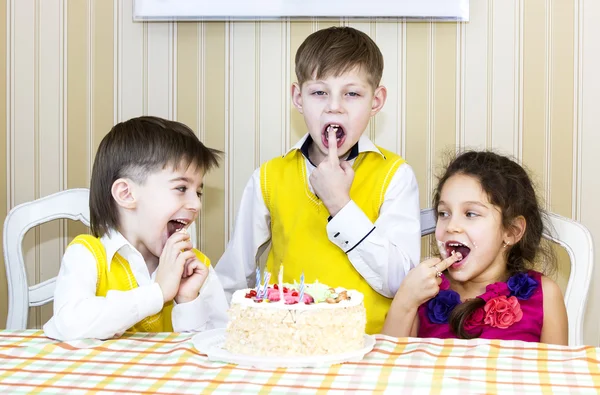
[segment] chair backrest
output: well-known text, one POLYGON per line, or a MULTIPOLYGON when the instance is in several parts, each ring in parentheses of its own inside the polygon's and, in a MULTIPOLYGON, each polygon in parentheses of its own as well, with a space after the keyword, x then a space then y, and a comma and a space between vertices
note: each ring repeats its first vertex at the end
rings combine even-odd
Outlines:
MULTIPOLYGON (((9 302, 8 308, 7 329, 27 329, 28 307, 45 305, 53 300, 56 278, 52 278, 41 283, 30 286, 28 284, 22 248, 23 239, 28 230, 43 223, 58 219, 67 219, 78 220, 89 227, 89 188, 79 188, 62 191, 30 202, 24 203, 14 207, 5 218, 3 239, 4 253, 4 259, 7 277, 9 302)), ((196 226, 194 222, 188 229, 194 247, 196 247, 196 226)))
MULTIPOLYGON (((591 279, 594 260, 592 239, 589 230, 581 224, 572 220, 553 213, 547 213, 545 228, 548 230, 542 236, 560 245, 566 250, 570 258, 571 270, 564 297, 568 315, 569 345, 575 346, 583 345, 583 325, 586 305, 591 279)), ((434 233, 436 220, 434 209, 423 209, 421 213, 421 232, 422 236, 434 233)))
POLYGON ((39 306, 50 302, 53 299, 56 277, 32 286, 28 286, 22 247, 22 241, 28 230, 43 223, 58 219, 66 219, 79 220, 89 227, 89 190, 83 188, 66 190, 29 202, 18 205, 11 210, 5 219, 3 236, 4 256, 7 278, 9 299, 7 323, 7 329, 27 329, 28 310, 30 306, 39 306))

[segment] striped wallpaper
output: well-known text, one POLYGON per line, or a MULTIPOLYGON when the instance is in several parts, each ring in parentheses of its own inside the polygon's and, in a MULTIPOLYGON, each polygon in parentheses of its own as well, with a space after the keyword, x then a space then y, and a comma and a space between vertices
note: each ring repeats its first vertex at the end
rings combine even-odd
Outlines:
MULTIPOLYGON (((115 122, 147 113, 178 120, 190 125, 207 145, 227 152, 223 165, 208 176, 199 235, 200 247, 216 263, 232 230, 242 191, 255 166, 282 152, 304 134, 303 118, 290 106, 290 85, 294 80, 294 53, 304 38, 314 30, 333 25, 350 25, 371 34, 386 58, 383 83, 388 87, 388 100, 383 110, 371 123, 367 132, 376 143, 402 154, 414 168, 420 183, 422 207, 428 206, 433 184, 444 155, 458 147, 486 147, 517 156, 533 174, 545 203, 552 211, 581 221, 600 240, 600 211, 595 208, 594 197, 600 195, 600 184, 595 177, 594 152, 600 151, 600 23, 600 2, 593 0, 471 0, 470 23, 405 23, 401 21, 340 19, 311 21, 132 23, 132 0, 0 0, 0 73, 7 76, 0 83, 0 131, 0 151, 6 155, 0 162, 0 219, 12 206, 67 188, 87 186, 97 144, 115 122)), ((40 281, 56 275, 63 250, 69 237, 85 229, 79 225, 56 222, 30 232, 24 242, 29 280, 40 281)), ((586 343, 600 345, 600 274, 595 272, 586 322, 586 343)), ((30 326, 40 326, 52 313, 50 306, 31 310, 30 326)), ((0 271, 0 327, 4 325, 7 302, 4 272, 0 271)), ((569 273, 565 268, 557 275, 563 285, 569 273)))

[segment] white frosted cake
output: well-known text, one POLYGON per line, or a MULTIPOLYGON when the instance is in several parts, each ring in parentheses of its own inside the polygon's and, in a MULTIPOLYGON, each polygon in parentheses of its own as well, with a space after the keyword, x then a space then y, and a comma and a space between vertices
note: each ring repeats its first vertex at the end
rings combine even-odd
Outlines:
POLYGON ((281 289, 276 285, 267 288, 258 295, 255 289, 239 290, 233 294, 228 314, 230 319, 227 327, 224 348, 232 353, 238 354, 268 356, 306 356, 338 354, 363 349, 366 320, 366 313, 363 302, 363 294, 357 291, 340 288, 334 289, 318 282, 313 284, 306 284, 301 303, 297 284, 287 284, 281 289))

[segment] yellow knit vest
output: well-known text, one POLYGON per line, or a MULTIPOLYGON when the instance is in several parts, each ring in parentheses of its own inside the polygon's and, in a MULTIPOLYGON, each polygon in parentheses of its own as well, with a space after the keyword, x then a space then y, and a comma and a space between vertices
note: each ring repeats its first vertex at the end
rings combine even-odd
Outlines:
MULTIPOLYGON (((98 277, 96 291, 96 296, 105 297, 109 290, 127 291, 138 287, 137 282, 132 272, 129 264, 120 254, 116 253, 112 259, 109 272, 108 267, 106 253, 105 249, 99 238, 85 234, 76 236, 69 245, 80 244, 87 248, 94 256, 96 260, 98 277)), ((155 315, 147 317, 127 330, 133 332, 173 332, 171 317, 171 313, 173 308, 173 300, 164 304, 163 309, 155 315)), ((208 267, 210 264, 210 260, 198 250, 194 250, 198 259, 208 267)))
MULTIPOLYGON (((350 289, 356 289, 364 294, 364 302, 367 312, 367 333, 372 334, 380 332, 391 301, 373 290, 353 266, 345 253, 336 245, 329 241, 326 229, 329 212, 322 202, 310 191, 306 176, 306 160, 298 149, 287 155, 270 160, 261 166, 260 175, 263 198, 271 216, 271 247, 267 261, 267 270, 277 276, 281 264, 284 269, 284 282, 298 281, 303 271, 307 282, 311 283, 316 280, 333 287, 341 286, 350 289)), ((360 153, 354 163, 355 176, 350 191, 350 197, 364 212, 373 223, 377 219, 389 183, 399 166, 405 162, 400 156, 378 147, 384 156, 372 151, 360 153)))

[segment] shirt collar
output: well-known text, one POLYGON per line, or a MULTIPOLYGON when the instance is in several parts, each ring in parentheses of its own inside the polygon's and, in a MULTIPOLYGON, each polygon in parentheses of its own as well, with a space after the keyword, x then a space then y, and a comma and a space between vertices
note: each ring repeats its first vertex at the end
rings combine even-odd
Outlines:
MULTIPOLYGON (((367 136, 363 134, 360 138, 358 142, 351 148, 349 155, 346 159, 348 161, 355 160, 359 153, 371 151, 379 154, 385 158, 384 154, 380 151, 377 147, 367 136)), ((284 157, 293 151, 299 150, 303 155, 306 159, 310 161, 308 154, 308 150, 313 141, 312 137, 307 133, 293 146, 283 155, 284 157)))
POLYGON ((111 229, 101 237, 100 241, 104 246, 106 253, 107 267, 108 271, 110 271, 112 259, 117 252, 120 252, 126 260, 130 260, 126 257, 131 252, 141 255, 118 230, 111 229))

